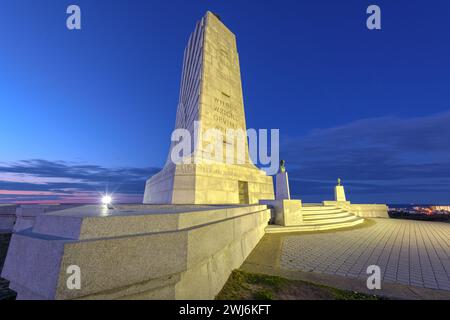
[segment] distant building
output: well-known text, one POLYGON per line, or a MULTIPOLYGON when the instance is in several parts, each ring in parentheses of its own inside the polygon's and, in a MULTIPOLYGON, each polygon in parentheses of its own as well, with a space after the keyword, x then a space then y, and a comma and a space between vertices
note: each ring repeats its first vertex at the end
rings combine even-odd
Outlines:
POLYGON ((434 211, 446 211, 450 212, 450 206, 431 206, 431 209, 434 211))

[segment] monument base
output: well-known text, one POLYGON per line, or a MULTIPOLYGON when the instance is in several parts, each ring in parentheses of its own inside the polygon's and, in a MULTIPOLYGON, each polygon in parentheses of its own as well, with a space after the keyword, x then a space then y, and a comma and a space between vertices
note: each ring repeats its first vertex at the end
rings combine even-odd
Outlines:
POLYGON ((10 287, 18 293, 17 299, 213 299, 221 289, 232 271, 240 266, 262 237, 271 214, 265 205, 222 206, 123 205, 110 209, 99 206, 82 206, 36 216, 34 227, 13 234, 1 277, 10 280, 10 287), (79 289, 69 288, 67 284, 72 275, 69 266, 79 267, 81 284, 79 289))
POLYGON ((258 204, 260 199, 266 199, 270 200, 274 199, 273 181, 271 176, 267 176, 264 171, 260 170, 253 165, 236 165, 217 163, 208 163, 203 164, 192 164, 176 165, 170 164, 165 166, 163 170, 147 180, 143 203, 150 204, 258 204))

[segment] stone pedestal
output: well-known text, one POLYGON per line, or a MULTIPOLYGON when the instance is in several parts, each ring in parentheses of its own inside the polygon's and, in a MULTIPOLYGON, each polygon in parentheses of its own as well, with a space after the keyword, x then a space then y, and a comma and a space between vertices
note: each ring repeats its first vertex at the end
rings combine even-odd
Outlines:
POLYGON ((290 191, 289 186, 288 173, 286 172, 281 172, 276 175, 275 180, 276 178, 276 194, 275 199, 278 200, 289 200, 290 198, 290 191))
POLYGON ((302 200, 291 200, 290 193, 288 174, 287 172, 283 170, 276 175, 275 178, 276 191, 275 200, 264 200, 259 202, 263 204, 267 204, 272 207, 272 222, 277 225, 284 226, 289 226, 300 225, 303 221, 303 217, 301 212, 302 206, 302 200))
POLYGON ((344 186, 340 185, 336 185, 338 186, 335 186, 335 201, 341 202, 345 202, 346 200, 345 192, 344 190, 344 186))
POLYGON ((283 226, 288 226, 301 225, 303 221, 302 213, 301 212, 302 204, 301 200, 289 200, 285 199, 285 200, 274 201, 275 217, 275 224, 283 226))
POLYGON ((221 289, 232 271, 239 267, 264 235, 271 214, 266 205, 231 206, 194 206, 124 205, 109 209, 99 206, 82 206, 37 216, 32 229, 23 230, 13 234, 1 276, 10 281, 10 288, 18 293, 18 299, 213 299, 221 289), (81 273, 81 289, 68 289, 67 282, 71 275, 69 266, 78 266, 81 273))
POLYGON ((272 208, 272 215, 271 219, 274 224, 281 226, 291 226, 298 225, 302 224, 303 220, 302 209, 302 200, 291 200, 285 199, 283 200, 263 200, 259 202, 262 204, 266 204, 272 208))

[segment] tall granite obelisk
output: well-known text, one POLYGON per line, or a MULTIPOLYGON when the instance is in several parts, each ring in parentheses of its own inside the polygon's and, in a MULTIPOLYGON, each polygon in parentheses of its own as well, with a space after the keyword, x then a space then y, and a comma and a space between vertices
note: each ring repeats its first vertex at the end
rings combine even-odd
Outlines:
MULTIPOLYGON (((246 129, 239 61, 235 36, 221 21, 219 17, 209 11, 197 24, 195 30, 191 35, 185 50, 175 128, 188 130, 192 137, 205 135, 208 129, 215 128, 225 136, 228 129, 241 130, 245 133, 246 129)), ((248 154, 247 138, 242 140, 245 145, 244 160, 231 163, 222 158, 218 161, 205 160, 204 155, 211 143, 210 139, 202 139, 199 144, 192 142, 192 154, 183 155, 183 162, 174 163, 171 155, 176 143, 172 142, 168 158, 162 171, 147 180, 144 198, 144 204, 254 204, 263 199, 274 199, 273 180, 253 164, 248 154)), ((229 141, 222 141, 225 151, 229 141)), ((239 152, 234 152, 235 161, 239 152)))

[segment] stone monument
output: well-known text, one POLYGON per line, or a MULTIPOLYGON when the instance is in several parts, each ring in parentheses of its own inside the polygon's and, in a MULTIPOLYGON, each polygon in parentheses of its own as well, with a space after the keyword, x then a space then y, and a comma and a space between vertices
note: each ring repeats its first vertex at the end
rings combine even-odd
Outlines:
MULTIPOLYGON (((226 136, 229 129, 240 131, 245 133, 246 129, 239 61, 235 36, 220 20, 215 14, 208 12, 197 24, 195 30, 191 35, 185 50, 175 128, 188 130, 192 137, 203 137, 211 127, 226 136)), ((256 204, 263 199, 274 199, 274 195, 272 178, 253 164, 248 153, 247 138, 242 140, 245 145, 241 163, 236 159, 238 152, 234 152, 234 160, 231 164, 225 161, 225 156, 232 154, 227 148, 230 141, 220 141, 226 150, 226 154, 218 160, 205 159, 211 141, 202 138, 199 143, 192 143, 192 154, 182 154, 183 160, 175 164, 171 156, 177 143, 172 142, 167 160, 163 169, 147 181, 143 203, 148 204, 256 204)), ((230 150, 236 150, 235 145, 230 150)))
MULTIPOLYGON (((232 271, 240 266, 264 235, 270 218, 270 210, 267 205, 259 204, 259 199, 274 199, 272 178, 254 166, 249 159, 247 146, 245 141, 244 163, 203 162, 202 151, 208 147, 207 143, 197 145, 193 154, 186 155, 184 160, 195 158, 200 161, 189 164, 172 162, 170 156, 163 170, 147 182, 144 204, 112 205, 82 205, 49 212, 46 208, 21 208, 18 215, 19 223, 12 237, 1 277, 10 281, 10 288, 17 292, 17 299, 213 299, 222 288, 232 271), (80 269, 79 288, 74 289, 72 281, 73 266, 80 269)), ((234 36, 213 13, 208 12, 198 24, 186 48, 176 127, 194 131, 197 123, 201 134, 211 127, 221 131, 230 128, 245 129, 245 124, 238 58, 234 36)))
POLYGON ((344 188, 342 184, 341 183, 341 179, 339 178, 338 177, 337 184, 335 187, 335 201, 340 202, 345 202, 346 200, 346 198, 344 188))

